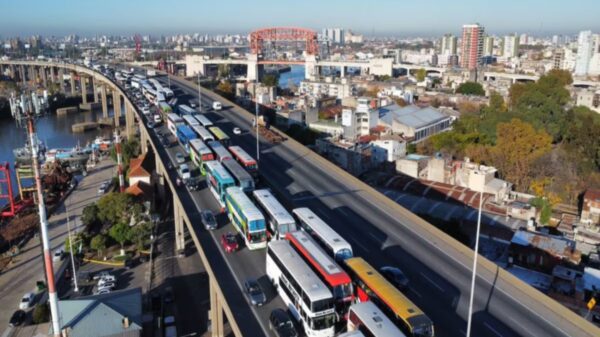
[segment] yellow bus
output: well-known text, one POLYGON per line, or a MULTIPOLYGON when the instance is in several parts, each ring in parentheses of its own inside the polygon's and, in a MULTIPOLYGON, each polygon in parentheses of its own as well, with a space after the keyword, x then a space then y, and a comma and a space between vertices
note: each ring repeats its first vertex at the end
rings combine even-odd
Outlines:
POLYGON ((360 257, 354 257, 344 260, 348 270, 356 285, 357 293, 357 297, 360 302, 364 302, 370 300, 377 304, 396 324, 410 336, 421 337, 434 337, 434 328, 433 323, 428 316, 382 276, 379 272, 360 257))
POLYGON ((230 139, 229 137, 223 130, 216 126, 212 126, 207 129, 215 136, 216 140, 220 142, 223 146, 228 147, 229 145, 230 139))

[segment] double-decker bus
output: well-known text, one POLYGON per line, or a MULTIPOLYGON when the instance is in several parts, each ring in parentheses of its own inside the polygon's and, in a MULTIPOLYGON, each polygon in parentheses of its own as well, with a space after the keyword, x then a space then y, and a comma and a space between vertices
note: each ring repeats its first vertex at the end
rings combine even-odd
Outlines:
POLYGON ((361 334, 355 334, 355 336, 374 337, 406 337, 383 312, 371 301, 365 301, 367 302, 357 303, 350 306, 347 323, 347 330, 349 334, 353 332, 360 332, 361 334))
POLYGON ((197 136, 193 131, 193 130, 186 125, 181 125, 177 127, 177 131, 176 135, 181 145, 185 148, 188 153, 189 151, 189 141, 197 138, 197 136))
POLYGON ((225 201, 226 189, 232 186, 235 186, 235 182, 233 178, 221 164, 217 161, 208 161, 204 163, 206 170, 207 184, 211 192, 215 197, 221 206, 221 211, 225 211, 225 201))
POLYGON ((214 160, 214 155, 207 145, 199 139, 193 139, 189 141, 190 149, 190 157, 193 162, 200 168, 202 175, 206 175, 206 170, 203 164, 206 162, 214 160))
POLYGON ((301 323, 307 336, 324 337, 333 337, 335 332, 336 315, 332 293, 290 245, 288 241, 282 240, 269 241, 266 257, 266 273, 273 284, 294 318, 301 323))
POLYGON ((167 116, 167 127, 175 137, 177 134, 177 127, 178 127, 185 124, 184 123, 183 119, 181 119, 181 117, 174 113, 169 113, 167 116))
POLYGON ((182 116, 188 115, 191 116, 195 115, 197 112, 196 110, 192 108, 187 105, 180 105, 176 108, 178 109, 178 113, 182 116))
POLYGON ((228 135, 218 127, 217 126, 213 126, 208 128, 210 132, 214 135, 216 140, 220 142, 223 146, 228 147, 229 145, 230 139, 228 135))
POLYGON ((233 146, 229 146, 229 150, 233 156, 255 179, 258 173, 256 160, 239 146, 235 145, 233 146))
POLYGON ((313 212, 308 208, 297 208, 293 210, 293 212, 300 227, 316 239, 321 245, 336 261, 340 262, 353 256, 353 251, 351 245, 336 232, 313 212))
POLYGON ((226 205, 228 216, 231 221, 243 237, 246 245, 248 249, 253 250, 266 248, 267 244, 266 225, 264 217, 258 208, 252 202, 248 196, 239 188, 235 186, 227 188, 226 193, 226 205))
POLYGON ((255 187, 254 180, 252 176, 242 167, 233 159, 230 159, 221 161, 223 165, 231 174, 234 178, 237 186, 241 188, 244 192, 249 193, 253 191, 255 187))
POLYGON ((232 159, 231 155, 223 145, 217 141, 210 141, 206 144, 212 149, 216 156, 216 160, 217 160, 222 163, 223 161, 232 159))
POLYGON ((370 300, 377 304, 384 313, 402 330, 408 335, 417 337, 430 337, 434 336, 434 327, 433 323, 425 313, 413 303, 393 285, 386 280, 383 276, 363 259, 359 257, 355 257, 344 260, 347 268, 356 285, 358 299, 362 302, 370 300))
POLYGON ((329 288, 333 295, 337 312, 340 316, 345 317, 351 304, 354 299, 352 281, 350 277, 319 245, 311 238, 309 234, 303 231, 296 231, 294 232, 288 232, 285 237, 313 270, 329 288))
POLYGON ((192 128, 205 143, 210 141, 214 141, 214 136, 205 128, 199 125, 195 125, 197 126, 193 126, 192 128))
POLYGON ((202 126, 207 127, 209 127, 213 125, 213 124, 206 116, 199 114, 198 114, 194 116, 202 126))
POLYGON ((189 127, 192 128, 195 126, 200 126, 199 122, 192 116, 190 115, 181 115, 182 118, 189 127))
POLYGON ((258 206, 266 216, 270 231, 275 239, 283 239, 288 232, 292 232, 297 230, 296 224, 293 217, 273 195, 270 190, 267 189, 253 190, 253 196, 258 206))

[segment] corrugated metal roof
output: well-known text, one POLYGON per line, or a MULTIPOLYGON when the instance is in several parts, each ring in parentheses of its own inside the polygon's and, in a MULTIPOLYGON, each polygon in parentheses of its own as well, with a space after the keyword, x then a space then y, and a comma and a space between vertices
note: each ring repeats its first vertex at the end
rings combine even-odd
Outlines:
POLYGON ((386 124, 391 125, 394 120, 399 123, 406 125, 415 129, 419 129, 442 120, 451 118, 450 117, 438 110, 432 107, 421 108, 415 105, 412 105, 401 107, 395 104, 379 108, 379 116, 386 124))
POLYGON ((517 230, 511 240, 512 243, 523 246, 531 246, 547 252, 552 255, 563 258, 572 259, 574 254, 574 249, 575 245, 574 241, 564 238, 541 233, 537 233, 521 230, 517 230))

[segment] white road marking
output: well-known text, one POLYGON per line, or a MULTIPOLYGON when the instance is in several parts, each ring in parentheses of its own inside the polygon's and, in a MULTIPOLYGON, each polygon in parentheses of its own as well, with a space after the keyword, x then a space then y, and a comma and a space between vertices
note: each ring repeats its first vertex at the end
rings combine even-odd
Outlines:
POLYGON ((440 285, 435 282, 430 278, 423 273, 421 271, 420 275, 424 278, 435 287, 441 291, 443 292, 444 290, 440 285))
POLYGON ((356 239, 352 238, 351 239, 354 243, 355 244, 362 248, 364 251, 369 252, 369 250, 364 244, 360 243, 361 242, 356 239))
POLYGON ((409 287, 409 291, 410 290, 414 293, 419 297, 422 298, 422 296, 418 291, 411 287, 409 287))
POLYGON ((484 326, 486 327, 495 334, 500 337, 503 337, 503 335, 499 332, 486 322, 484 322, 484 326))

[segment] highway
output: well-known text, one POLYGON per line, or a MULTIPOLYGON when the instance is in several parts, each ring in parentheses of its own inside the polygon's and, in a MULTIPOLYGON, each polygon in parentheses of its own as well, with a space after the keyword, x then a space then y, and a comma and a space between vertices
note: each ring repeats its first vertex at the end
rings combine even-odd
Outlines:
MULTIPOLYGON (((262 142, 259 164, 261 175, 288 208, 306 206, 312 209, 353 245, 356 254, 364 257, 375 266, 394 265, 404 270, 412 281, 407 296, 426 312, 435 323, 437 336, 460 336, 465 334, 472 259, 472 251, 454 241, 440 240, 440 234, 424 221, 380 195, 376 195, 348 175, 331 168, 309 150, 290 140, 276 146, 262 142)), ((597 332, 589 330, 589 325, 579 328, 563 321, 575 318, 566 308, 558 315, 549 306, 554 305, 550 299, 539 295, 537 291, 508 276, 498 277, 503 272, 488 261, 482 259, 483 265, 477 279, 473 336, 594 336, 597 332)), ((232 127, 237 126, 246 131, 251 128, 251 115, 236 106, 229 106, 213 93, 203 91, 203 103, 210 106, 214 99, 219 99, 227 107, 219 112, 210 111, 205 114, 232 137, 234 143, 241 146, 252 155, 256 153, 254 133, 248 132, 238 137, 231 134, 232 127)), ((262 253, 243 251, 228 261, 238 275, 246 275, 265 270, 262 253)), ((184 104, 191 99, 197 99, 197 87, 171 76, 171 85, 178 96, 179 104, 184 104)), ((212 195, 207 192, 204 201, 211 202, 212 195)))

